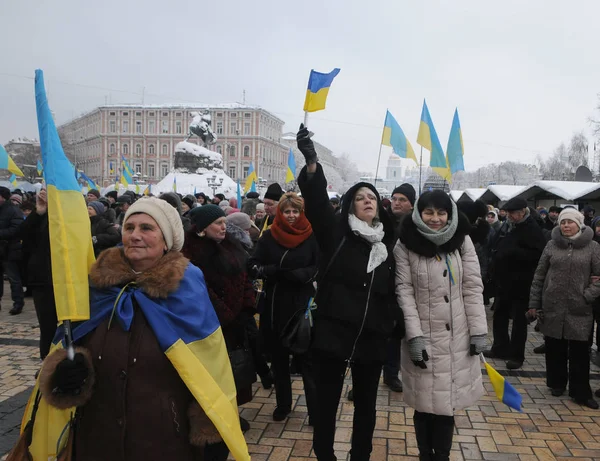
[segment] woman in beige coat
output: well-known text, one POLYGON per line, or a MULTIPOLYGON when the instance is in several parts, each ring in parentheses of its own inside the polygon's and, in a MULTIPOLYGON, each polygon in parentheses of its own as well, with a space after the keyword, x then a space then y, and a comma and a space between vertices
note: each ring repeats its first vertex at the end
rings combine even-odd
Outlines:
POLYGON ((455 413, 475 403, 484 393, 478 354, 485 348, 487 333, 487 325, 482 295, 483 288, 478 260, 473 244, 468 236, 470 225, 467 218, 459 213, 454 202, 442 191, 431 191, 421 195, 416 204, 411 219, 405 219, 401 224, 399 241, 394 250, 396 261, 396 292, 404 313, 406 332, 402 345, 402 372, 405 402, 415 409, 414 418, 416 436, 421 460, 448 460, 451 448, 455 413))

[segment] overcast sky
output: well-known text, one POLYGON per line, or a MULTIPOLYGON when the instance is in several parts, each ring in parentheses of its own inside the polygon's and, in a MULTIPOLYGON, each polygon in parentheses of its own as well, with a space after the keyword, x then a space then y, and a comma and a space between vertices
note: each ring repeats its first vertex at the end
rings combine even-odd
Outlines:
MULTIPOLYGON (((454 109, 458 107, 462 126, 467 170, 506 160, 533 162, 537 154, 547 155, 578 130, 584 130, 593 144, 588 118, 594 115, 600 84, 599 33, 600 2, 596 0, 420 1, 286 0, 217 0, 213 2, 173 0, 105 0, 98 2, 75 0, 0 0, 0 143, 20 136, 37 137, 33 84, 34 69, 43 68, 48 86, 50 105, 59 124, 105 103, 140 103, 145 88, 145 103, 210 103, 241 102, 244 89, 247 103, 261 106, 286 121, 284 130, 295 131, 303 117, 302 109, 310 68, 327 73, 336 66, 342 69, 331 88, 326 110, 309 115, 309 126, 317 139, 338 154, 348 152, 362 170, 375 170, 386 107, 393 113, 418 153, 416 138, 423 99, 426 99, 442 145, 446 147, 454 109)), ((391 150, 383 148, 382 165, 391 150)))

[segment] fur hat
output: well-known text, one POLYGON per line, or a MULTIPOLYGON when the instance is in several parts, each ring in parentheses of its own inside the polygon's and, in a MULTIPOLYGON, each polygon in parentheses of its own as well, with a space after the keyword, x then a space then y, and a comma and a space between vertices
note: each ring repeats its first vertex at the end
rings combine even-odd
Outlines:
POLYGON ((584 217, 582 213, 571 207, 567 207, 560 213, 557 220, 560 225, 562 220, 567 219, 574 221, 578 226, 581 230, 584 226, 584 217))
POLYGON ((226 216, 223 208, 213 204, 210 204, 205 206, 193 208, 188 215, 191 221, 196 227, 198 231, 202 231, 208 227, 211 224, 218 219, 226 216))
POLYGON ((95 198, 100 198, 100 192, 96 189, 90 189, 87 193, 87 194, 91 194, 95 196, 97 197, 95 198))
POLYGON ((414 206, 415 201, 416 197, 416 192, 414 188, 411 184, 405 183, 395 188, 392 193, 392 197, 394 196, 393 195, 398 193, 403 195, 408 199, 411 204, 411 206, 414 206))
POLYGON ((235 212, 227 216, 227 222, 235 225, 243 230, 249 230, 251 227, 251 221, 250 217, 246 214, 241 212, 235 212))
POLYGON ((269 185, 266 192, 264 196, 265 199, 269 199, 278 202, 283 194, 283 191, 281 187, 278 183, 274 183, 270 185, 269 185))
POLYGON ((89 202, 87 206, 93 208, 98 216, 104 214, 106 210, 105 209, 104 204, 96 200, 96 201, 89 202))
POLYGON ((177 210, 166 201, 153 197, 143 197, 130 206, 125 215, 123 222, 123 229, 127 221, 130 216, 137 213, 145 213, 152 217, 157 223, 162 232, 164 238, 169 251, 180 251, 184 242, 184 231, 180 216, 177 210))
POLYGON ((116 190, 112 190, 114 191, 110 191, 105 194, 105 197, 111 197, 116 201, 118 197, 118 194, 116 190))

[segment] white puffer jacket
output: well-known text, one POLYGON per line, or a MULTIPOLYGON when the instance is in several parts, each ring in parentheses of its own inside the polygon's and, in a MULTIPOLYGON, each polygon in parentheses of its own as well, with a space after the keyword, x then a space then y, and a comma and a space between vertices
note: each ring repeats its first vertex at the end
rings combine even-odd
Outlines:
POLYGON ((404 244, 398 242, 394 250, 396 262, 396 293, 405 318, 406 335, 402 343, 402 359, 401 363, 405 402, 417 411, 441 415, 453 415, 458 411, 475 404, 484 393, 481 370, 480 358, 469 354, 471 336, 487 334, 487 324, 482 295, 483 287, 477 255, 471 239, 466 236, 461 249, 449 254, 456 284, 452 286, 444 254, 439 258, 422 256, 406 248, 404 244), (429 358, 426 370, 414 365, 409 356, 407 341, 419 336, 424 337, 429 358))

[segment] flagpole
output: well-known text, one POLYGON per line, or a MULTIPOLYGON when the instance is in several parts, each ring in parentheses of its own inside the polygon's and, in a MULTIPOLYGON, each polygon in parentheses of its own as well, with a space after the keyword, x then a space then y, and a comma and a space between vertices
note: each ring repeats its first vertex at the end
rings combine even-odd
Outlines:
POLYGON ((385 126, 387 118, 388 109, 386 109, 386 116, 384 120, 384 123, 382 131, 382 135, 380 143, 378 158, 376 170, 375 175, 374 187, 376 188, 379 167, 380 163, 380 159, 383 141, 383 137, 385 132, 385 126))
POLYGON ((422 159, 423 147, 421 146, 420 154, 419 169, 419 193, 420 195, 422 188, 422 159))
POLYGON ((305 111, 304 114, 304 121, 303 123, 305 127, 307 126, 308 116, 309 115, 308 111, 305 111))

